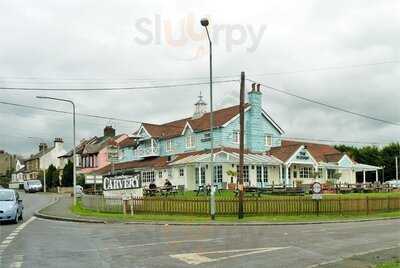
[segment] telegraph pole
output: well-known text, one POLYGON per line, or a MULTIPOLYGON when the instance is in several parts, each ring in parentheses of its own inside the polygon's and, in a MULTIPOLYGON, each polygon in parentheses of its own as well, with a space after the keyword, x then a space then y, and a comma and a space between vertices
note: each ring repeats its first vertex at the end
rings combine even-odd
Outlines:
POLYGON ((238 187, 239 193, 239 205, 238 218, 241 219, 244 217, 243 204, 243 197, 244 193, 243 185, 243 181, 244 159, 244 104, 245 92, 244 94, 245 88, 245 73, 241 71, 240 92, 240 104, 239 108, 240 112, 240 143, 239 164, 239 175, 238 173, 239 179, 238 187))
POLYGON ((397 156, 395 158, 395 167, 396 181, 396 185, 398 185, 399 181, 399 175, 398 164, 398 160, 399 160, 397 156))
POLYGON ((46 170, 44 167, 43 172, 43 185, 44 183, 43 188, 43 190, 45 193, 47 188, 46 183, 46 170))

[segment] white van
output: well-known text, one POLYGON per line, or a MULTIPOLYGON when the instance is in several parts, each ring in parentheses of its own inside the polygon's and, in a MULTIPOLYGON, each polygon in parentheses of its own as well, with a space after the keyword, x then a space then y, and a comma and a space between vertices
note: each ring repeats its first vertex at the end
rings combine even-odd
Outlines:
POLYGON ((29 180, 24 182, 24 190, 26 193, 31 192, 37 192, 41 191, 43 187, 41 181, 39 180, 29 180))

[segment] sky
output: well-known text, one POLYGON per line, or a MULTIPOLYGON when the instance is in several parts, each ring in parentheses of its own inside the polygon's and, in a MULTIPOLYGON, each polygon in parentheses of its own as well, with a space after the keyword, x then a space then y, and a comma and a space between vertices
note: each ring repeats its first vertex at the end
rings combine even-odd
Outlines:
MULTIPOLYGON (((214 109, 239 104, 239 72, 244 71, 249 79, 332 105, 394 122, 400 122, 400 36, 398 31, 400 23, 400 1, 394 1, 265 1, 163 1, 159 0, 113 1, 43 0, 37 1, 0 1, 0 87, 27 88, 105 88, 167 85, 208 81, 209 70, 208 45, 207 37, 199 22, 203 16, 210 19, 209 29, 213 43, 213 73, 217 81, 235 80, 214 85, 214 109)), ((192 115, 200 91, 209 104, 209 88, 207 84, 191 86, 104 91, 26 91, 0 89, 0 101, 70 111, 70 104, 37 99, 38 95, 71 99, 76 103, 78 112, 150 123, 162 123, 192 115)), ((263 87, 263 109, 284 129, 286 137, 386 143, 400 140, 400 127, 367 119, 319 106, 263 87)), ((37 144, 42 141, 52 142, 55 136, 64 138, 66 147, 72 147, 72 121, 70 115, 47 112, 0 104, 0 148, 13 153, 28 155, 37 151, 37 144)), ((101 134, 105 125, 113 125, 119 133, 133 133, 139 124, 114 120, 77 117, 77 140, 101 134)), ((250 90, 250 82, 246 82, 246 89, 250 90)))

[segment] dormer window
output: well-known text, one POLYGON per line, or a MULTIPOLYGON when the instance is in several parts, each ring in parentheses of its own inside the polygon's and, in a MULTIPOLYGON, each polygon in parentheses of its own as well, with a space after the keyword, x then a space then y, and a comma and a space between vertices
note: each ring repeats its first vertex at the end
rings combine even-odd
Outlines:
POLYGON ((166 143, 166 152, 172 152, 172 140, 167 140, 166 143))
POLYGON ((191 148, 195 147, 195 136, 193 135, 188 135, 186 138, 186 148, 191 148))

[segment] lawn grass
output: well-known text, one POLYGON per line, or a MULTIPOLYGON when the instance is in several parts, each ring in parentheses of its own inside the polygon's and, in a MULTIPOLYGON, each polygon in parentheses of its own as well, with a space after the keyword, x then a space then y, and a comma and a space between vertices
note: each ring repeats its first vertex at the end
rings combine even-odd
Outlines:
POLYGON ((395 261, 394 261, 381 264, 377 265, 376 268, 399 268, 400 266, 400 259, 399 259, 395 261))
MULTIPOLYGON (((323 221, 351 220, 356 219, 360 220, 367 219, 393 217, 400 217, 400 211, 390 212, 368 214, 370 215, 362 214, 329 215, 304 215, 286 216, 282 215, 272 216, 248 216, 241 220, 238 220, 236 216, 216 216, 216 222, 240 223, 257 222, 269 222, 273 223, 282 222, 300 222, 323 221)), ((125 215, 121 213, 99 212, 84 208, 79 201, 75 207, 71 207, 72 212, 80 216, 110 221, 126 222, 133 221, 170 221, 177 222, 202 223, 211 222, 209 216, 182 215, 154 214, 145 214, 125 215)))
MULTIPOLYGON (((337 194, 324 194, 323 197, 325 199, 339 199, 337 198, 346 199, 363 199, 367 197, 370 198, 379 198, 396 197, 400 197, 400 192, 391 192, 387 193, 359 193, 337 194)), ((203 194, 197 195, 197 193, 193 191, 185 191, 187 192, 176 194, 178 195, 166 197, 168 198, 187 199, 204 199, 210 197, 203 194)), ((299 198, 305 198, 302 196, 278 195, 268 194, 270 195, 261 195, 260 199, 275 200, 284 199, 299 198)), ((216 200, 227 199, 235 199, 235 193, 232 191, 225 190, 216 194, 216 200)), ((250 194, 246 194, 245 197, 252 198, 253 196, 250 194)), ((311 196, 306 194, 305 197, 311 196)))

